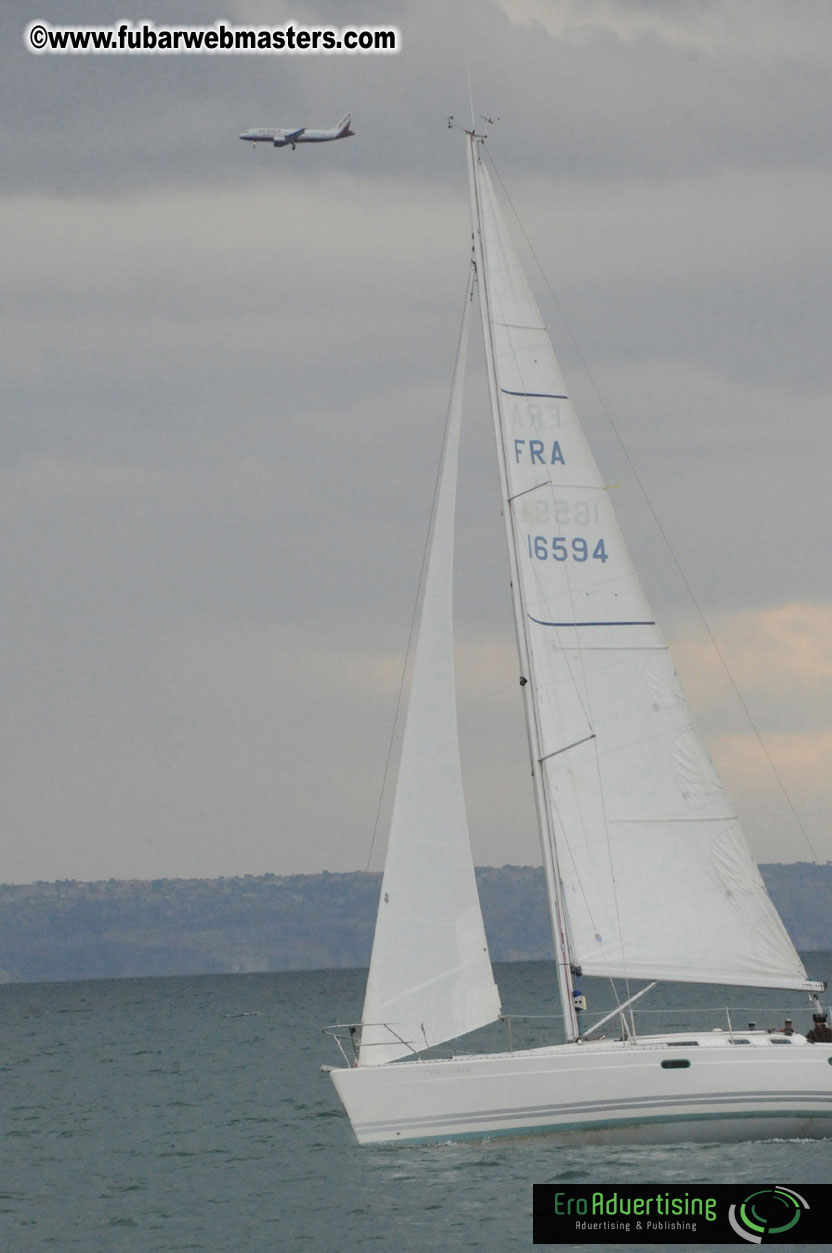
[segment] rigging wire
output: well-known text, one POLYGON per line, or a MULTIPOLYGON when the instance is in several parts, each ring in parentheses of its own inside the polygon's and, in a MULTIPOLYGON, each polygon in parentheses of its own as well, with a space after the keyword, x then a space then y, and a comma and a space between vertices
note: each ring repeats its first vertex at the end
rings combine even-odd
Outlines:
POLYGON ((699 619, 703 626, 710 642, 792 816, 815 861, 819 860, 817 851, 799 815, 789 792, 774 762, 701 606, 638 472, 568 319, 552 287, 492 156, 489 151, 489 160, 509 206, 556 309, 568 332, 573 348, 594 391, 598 402, 637 486, 644 500, 699 619))

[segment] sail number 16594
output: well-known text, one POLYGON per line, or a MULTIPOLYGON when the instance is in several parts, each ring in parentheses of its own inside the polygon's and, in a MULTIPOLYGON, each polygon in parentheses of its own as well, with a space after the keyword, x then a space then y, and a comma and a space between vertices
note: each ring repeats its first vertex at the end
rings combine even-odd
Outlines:
POLYGON ((566 561, 570 559, 580 562, 584 562, 591 559, 598 560, 604 563, 608 560, 604 538, 598 539, 592 547, 592 542, 581 535, 570 538, 560 536, 550 537, 541 535, 533 536, 529 534, 527 540, 530 557, 540 560, 566 561))

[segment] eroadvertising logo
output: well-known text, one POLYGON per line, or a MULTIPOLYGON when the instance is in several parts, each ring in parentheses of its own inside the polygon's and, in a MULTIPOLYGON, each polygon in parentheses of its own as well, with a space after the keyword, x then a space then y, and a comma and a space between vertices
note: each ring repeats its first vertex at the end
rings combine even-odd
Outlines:
MULTIPOLYGON (((753 1243, 761 1243, 769 1236, 784 1236, 796 1227, 804 1212, 811 1209, 804 1196, 793 1190, 781 1186, 762 1189, 752 1193, 739 1205, 730 1205, 728 1214, 729 1222, 736 1233, 744 1240, 753 1243)), ((803 1239, 803 1229, 795 1232, 791 1239, 803 1239)))
POLYGON ((706 1184, 581 1185, 534 1184, 534 1244, 630 1244, 765 1243, 816 1244, 829 1243, 828 1188, 818 1184, 801 1186, 706 1184))

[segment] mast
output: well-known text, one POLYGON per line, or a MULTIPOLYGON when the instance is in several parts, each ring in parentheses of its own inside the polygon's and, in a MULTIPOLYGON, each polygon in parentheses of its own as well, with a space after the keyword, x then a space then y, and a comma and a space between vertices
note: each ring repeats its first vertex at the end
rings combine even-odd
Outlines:
POLYGON ((485 138, 471 131, 466 133, 468 149, 472 228, 479 291, 491 413, 493 420, 506 533, 516 637, 541 848, 554 945, 558 990, 563 1012, 566 1041, 578 1039, 580 1032, 572 993, 574 964, 570 946, 554 833, 554 823, 543 780, 540 726, 533 694, 535 690, 532 656, 528 636, 528 617, 522 603, 522 588, 518 570, 517 536, 514 524, 503 435, 503 422, 493 340, 488 277, 485 264, 478 170, 480 159, 478 147, 485 138))

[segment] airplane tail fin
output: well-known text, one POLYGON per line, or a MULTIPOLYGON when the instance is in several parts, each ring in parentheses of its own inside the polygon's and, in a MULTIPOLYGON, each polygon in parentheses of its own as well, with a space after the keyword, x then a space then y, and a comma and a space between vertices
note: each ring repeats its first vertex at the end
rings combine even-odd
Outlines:
POLYGON ((347 113, 337 124, 338 138, 351 136, 355 134, 351 129, 351 114, 347 113))

